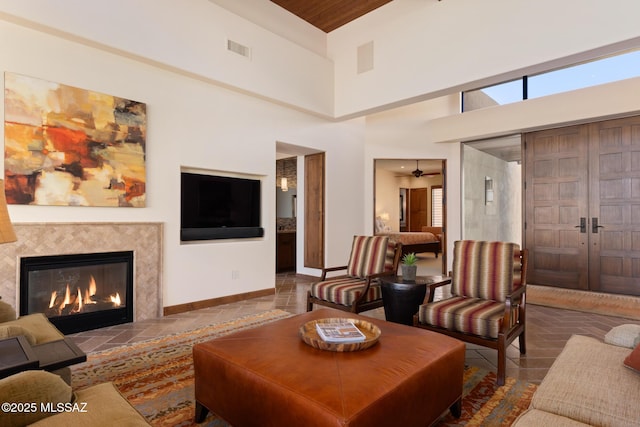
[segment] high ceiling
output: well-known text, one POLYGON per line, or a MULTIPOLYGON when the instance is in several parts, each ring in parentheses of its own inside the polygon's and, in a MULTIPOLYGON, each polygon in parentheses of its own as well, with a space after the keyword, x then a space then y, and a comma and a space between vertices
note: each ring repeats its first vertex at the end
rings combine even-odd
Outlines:
POLYGON ((318 28, 327 33, 364 15, 393 0, 271 0, 271 1, 318 28))

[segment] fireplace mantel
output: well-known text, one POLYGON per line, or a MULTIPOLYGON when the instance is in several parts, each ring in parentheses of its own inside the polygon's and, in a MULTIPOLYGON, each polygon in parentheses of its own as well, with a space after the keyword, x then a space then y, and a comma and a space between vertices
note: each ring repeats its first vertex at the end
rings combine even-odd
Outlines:
POLYGON ((162 296, 162 249, 163 223, 13 223, 18 238, 17 242, 0 245, 0 295, 5 301, 18 307, 19 269, 19 259, 23 257, 117 251, 134 251, 134 320, 138 321, 162 316, 163 311, 162 296))

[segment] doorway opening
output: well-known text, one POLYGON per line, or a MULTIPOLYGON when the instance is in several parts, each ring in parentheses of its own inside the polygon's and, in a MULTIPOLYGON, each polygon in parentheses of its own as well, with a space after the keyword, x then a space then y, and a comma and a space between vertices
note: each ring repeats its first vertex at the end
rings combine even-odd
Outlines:
POLYGON ((374 235, 387 235, 403 244, 403 253, 415 252, 418 257, 418 275, 437 275, 444 274, 446 269, 446 190, 446 161, 442 159, 376 159, 374 165, 374 235))
POLYGON ((280 273, 292 271, 295 272, 296 268, 296 259, 297 209, 297 156, 280 158, 277 155, 276 166, 276 272, 280 273))
POLYGON ((523 226, 522 203, 522 165, 521 134, 472 142, 462 144, 462 180, 463 184, 462 199, 462 238, 469 240, 503 241, 516 243, 523 247, 522 230, 523 226))
POLYGON ((276 271, 291 271, 298 272, 305 268, 324 268, 324 213, 320 211, 324 209, 324 153, 310 148, 276 141, 276 261, 276 271), (321 159, 320 163, 315 159, 321 159))

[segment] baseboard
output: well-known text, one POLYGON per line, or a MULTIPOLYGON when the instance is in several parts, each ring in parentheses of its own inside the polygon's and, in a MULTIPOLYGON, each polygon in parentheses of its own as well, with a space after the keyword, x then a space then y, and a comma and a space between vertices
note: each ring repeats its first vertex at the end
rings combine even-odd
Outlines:
POLYGON ((171 306, 163 307, 163 315, 165 316, 175 314, 222 305, 259 297, 268 296, 272 296, 275 292, 275 288, 271 288, 267 289, 222 297, 198 301, 171 306))
POLYGON ((533 285, 529 284, 527 287, 527 303, 592 313, 625 318, 636 320, 640 320, 640 297, 624 295, 603 293, 559 288, 549 286, 533 285))

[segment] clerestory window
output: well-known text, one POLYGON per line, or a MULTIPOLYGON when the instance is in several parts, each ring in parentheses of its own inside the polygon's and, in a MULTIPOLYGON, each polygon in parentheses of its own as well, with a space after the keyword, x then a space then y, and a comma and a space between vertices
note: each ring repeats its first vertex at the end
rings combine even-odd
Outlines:
POLYGON ((535 75, 525 76, 516 80, 505 82, 471 91, 463 92, 463 111, 470 111, 497 105, 503 105, 528 99, 532 99, 573 90, 584 88, 626 79, 640 76, 640 50, 635 50, 618 55, 611 56, 535 75))

